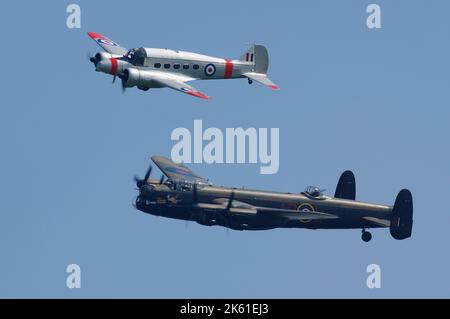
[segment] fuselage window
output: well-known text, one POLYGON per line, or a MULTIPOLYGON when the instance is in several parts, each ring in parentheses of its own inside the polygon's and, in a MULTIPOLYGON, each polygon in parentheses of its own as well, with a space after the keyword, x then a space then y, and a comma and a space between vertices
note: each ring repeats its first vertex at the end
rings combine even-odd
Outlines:
POLYGON ((156 68, 160 68, 161 67, 161 63, 155 63, 154 66, 156 68))
POLYGON ((189 70, 189 64, 184 64, 183 67, 183 69, 187 70, 188 68, 189 70))
POLYGON ((164 64, 164 68, 167 69, 171 68, 170 67, 170 64, 164 64))
POLYGON ((198 70, 199 69, 199 65, 198 64, 194 64, 193 67, 193 69, 198 70))
POLYGON ((179 69, 180 68, 180 64, 176 63, 178 64, 174 64, 173 67, 175 69, 179 69))

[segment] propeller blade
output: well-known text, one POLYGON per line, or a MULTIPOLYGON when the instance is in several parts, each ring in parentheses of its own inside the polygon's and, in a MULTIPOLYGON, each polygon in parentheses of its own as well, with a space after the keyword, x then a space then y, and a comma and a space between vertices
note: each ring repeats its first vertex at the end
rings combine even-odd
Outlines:
POLYGON ((230 210, 231 206, 232 208, 232 203, 234 199, 234 189, 231 193, 227 206, 227 210, 230 210))
POLYGON ((125 71, 119 74, 118 73, 118 77, 121 79, 122 87, 122 92, 124 93, 126 90, 127 85, 126 84, 128 80, 129 73, 128 70, 123 70, 125 71))
POLYGON ((198 201, 197 189, 197 185, 198 184, 194 183, 193 190, 193 202, 195 205, 198 201))
POLYGON ((94 63, 95 59, 93 55, 89 52, 87 52, 86 55, 87 59, 91 62, 94 63))
POLYGON ((114 74, 112 83, 114 84, 116 79, 116 74, 115 76, 114 74))
POLYGON ((87 54, 87 56, 88 60, 96 66, 97 66, 97 63, 101 60, 101 56, 97 53, 96 55, 92 55, 89 51, 87 54))
POLYGON ((164 182, 165 176, 163 173, 160 179, 159 184, 162 184, 164 182))
POLYGON ((150 165, 145 175, 144 180, 144 181, 148 181, 151 174, 152 169, 152 165, 150 165))

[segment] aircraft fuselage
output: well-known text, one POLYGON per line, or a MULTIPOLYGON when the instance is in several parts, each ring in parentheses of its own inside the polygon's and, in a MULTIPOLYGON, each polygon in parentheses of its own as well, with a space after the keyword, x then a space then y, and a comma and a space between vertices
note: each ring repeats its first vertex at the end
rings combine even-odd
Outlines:
POLYGON ((392 212, 392 206, 373 204, 364 202, 327 197, 312 198, 303 194, 283 193, 244 189, 240 189, 212 186, 205 186, 197 189, 197 200, 202 202, 216 204, 219 199, 227 200, 234 191, 234 201, 241 201, 251 205, 275 208, 305 211, 313 211, 333 214, 340 217, 336 219, 292 221, 287 222, 282 218, 277 218, 270 214, 261 213, 257 215, 235 214, 224 217, 223 213, 216 210, 205 210, 201 212, 192 208, 193 200, 192 190, 174 190, 163 184, 154 184, 151 191, 142 191, 136 200, 136 208, 150 214, 176 219, 196 221, 201 224, 210 226, 217 225, 237 230, 262 230, 276 228, 300 228, 319 229, 354 228, 368 228, 381 227, 367 221, 361 217, 371 217, 383 219, 389 219, 392 212))

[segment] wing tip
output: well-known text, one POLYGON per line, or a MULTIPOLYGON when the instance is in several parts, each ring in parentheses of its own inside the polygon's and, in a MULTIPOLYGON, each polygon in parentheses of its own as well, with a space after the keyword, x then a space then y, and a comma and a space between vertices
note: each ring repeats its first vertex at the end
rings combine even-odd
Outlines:
POLYGON ((91 32, 87 32, 87 35, 93 39, 99 38, 102 37, 101 35, 95 32, 89 31, 91 32))
POLYGON ((273 85, 269 85, 268 87, 273 90, 280 90, 279 86, 274 84, 273 85))
POLYGON ((108 38, 96 32, 89 31, 91 32, 87 32, 88 36, 92 38, 94 40, 102 39, 106 40, 110 40, 108 38))
POLYGON ((211 97, 206 95, 200 92, 196 91, 191 91, 189 92, 185 92, 188 94, 192 96, 193 96, 203 99, 207 100, 211 100, 213 98, 211 97))

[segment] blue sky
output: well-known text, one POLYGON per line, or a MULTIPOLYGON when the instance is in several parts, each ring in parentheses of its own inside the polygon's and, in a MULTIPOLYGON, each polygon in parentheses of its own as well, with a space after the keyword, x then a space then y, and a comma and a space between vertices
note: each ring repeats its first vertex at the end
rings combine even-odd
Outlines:
POLYGON ((382 29, 370 30, 365 26, 367 1, 264 1, 193 2, 177 1, 158 2, 138 1, 121 5, 103 1, 77 1, 82 10, 81 30, 66 28, 66 0, 49 4, 19 1, 3 3, 1 12, 2 54, 0 125, 1 165, 0 200, 0 297, 183 297, 450 297, 450 258, 448 254, 450 212, 446 204, 450 185, 449 110, 450 3, 446 1, 377 1, 382 11, 382 29), (392 205, 400 188, 408 187, 414 196, 414 237, 400 242, 391 238, 387 229, 373 230, 373 240, 367 245, 360 240, 360 230, 276 230, 261 232, 237 232, 180 221, 159 218, 136 211, 131 205, 135 193, 132 176, 144 173, 152 154, 169 155, 173 142, 169 139, 173 129, 179 127, 193 128, 193 120, 202 118, 204 127, 280 127, 280 169, 276 175, 259 175, 259 164, 225 165, 194 164, 190 167, 216 184, 297 192, 314 183, 333 192, 341 171, 352 168, 357 178, 357 199, 392 205), (111 78, 94 72, 85 55, 99 51, 99 47, 86 36, 86 31, 100 32, 126 47, 166 47, 237 59, 253 42, 267 45, 271 60, 269 75, 282 89, 276 93, 256 84, 250 86, 243 80, 198 82, 193 85, 215 98, 205 102, 167 89, 144 92, 132 88, 122 95, 119 84, 111 85, 111 78), (66 265, 77 262, 82 269, 82 289, 66 288, 66 265), (366 266, 372 263, 381 265, 382 289, 366 288, 366 266))

